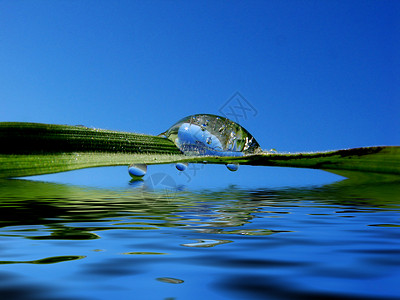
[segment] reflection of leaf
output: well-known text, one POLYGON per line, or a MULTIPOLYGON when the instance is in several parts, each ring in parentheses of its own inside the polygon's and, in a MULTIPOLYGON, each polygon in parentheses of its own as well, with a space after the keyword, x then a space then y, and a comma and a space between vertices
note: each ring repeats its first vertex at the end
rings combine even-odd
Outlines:
MULTIPOLYGON (((280 222, 274 222, 264 228, 251 228, 252 220, 256 217, 268 218, 278 213, 285 216, 292 206, 298 206, 297 202, 306 201, 310 206, 340 205, 340 210, 364 211, 362 207, 367 207, 369 211, 374 208, 381 210, 398 210, 400 202, 400 182, 374 182, 351 184, 346 180, 326 186, 318 187, 246 190, 229 187, 222 190, 177 192, 173 202, 162 198, 156 193, 147 192, 145 198, 141 191, 136 189, 120 190, 92 188, 52 183, 23 180, 0 180, 0 226, 2 236, 25 238, 31 240, 90 240, 102 238, 102 231, 123 229, 130 238, 135 237, 137 232, 150 229, 159 230, 173 228, 181 230, 187 229, 206 236, 187 242, 193 246, 205 247, 215 242, 236 239, 240 236, 247 238, 272 236, 297 229, 280 222), (9 226, 18 226, 16 230, 10 230, 9 226), (211 239, 208 234, 216 234, 211 239)), ((137 255, 141 252, 145 253, 146 249, 138 249, 137 255)))
POLYGON ((184 280, 179 279, 175 278, 165 277, 160 277, 162 278, 157 278, 157 280, 165 283, 179 284, 184 282, 184 280))
POLYGON ((20 263, 37 264, 51 264, 56 263, 69 261, 81 259, 87 257, 85 256, 56 256, 54 257, 50 257, 37 260, 29 261, 0 261, 0 264, 16 264, 20 263))
POLYGON ((250 165, 295 167, 321 169, 347 176, 353 175, 349 171, 369 172, 400 175, 400 146, 367 147, 325 152, 284 154, 280 153, 261 153, 239 157, 195 156, 185 156, 170 140, 160 137, 148 135, 103 130, 77 126, 53 125, 30 123, 5 123, 0 123, 0 178, 17 177, 53 173, 92 167, 126 165, 134 163, 159 164, 181 162, 203 163, 206 159, 207 163, 221 164, 234 163, 250 165))
POLYGON ((68 261, 81 259, 87 257, 85 256, 54 256, 56 257, 51 257, 33 261, 31 261, 31 263, 36 264, 50 264, 55 263, 68 261))
POLYGON ((372 224, 368 226, 383 227, 400 227, 400 225, 398 224, 372 224))
POLYGON ((65 229, 67 230, 53 232, 51 235, 47 236, 39 236, 29 237, 29 239, 36 240, 87 240, 98 239, 100 238, 97 234, 89 232, 78 231, 78 229, 71 230, 69 229, 65 229))

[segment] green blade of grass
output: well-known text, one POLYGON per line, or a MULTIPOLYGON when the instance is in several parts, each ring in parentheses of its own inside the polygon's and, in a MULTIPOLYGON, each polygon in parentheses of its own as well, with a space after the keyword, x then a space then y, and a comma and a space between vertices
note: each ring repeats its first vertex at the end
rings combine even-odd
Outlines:
POLYGON ((90 128, 80 126, 54 125, 34 123, 4 122, 0 124, 0 178, 28 176, 60 172, 91 167, 126 165, 134 163, 144 163, 148 164, 161 163, 168 163, 176 157, 183 157, 182 153, 170 140, 155 136, 90 128))
POLYGON ((92 167, 127 165, 134 163, 157 164, 173 163, 177 162, 222 164, 233 163, 258 166, 277 166, 321 169, 346 176, 352 171, 400 175, 400 147, 394 146, 365 147, 325 152, 282 154, 261 153, 239 157, 195 156, 186 156, 169 140, 161 137, 134 133, 121 132, 89 128, 81 126, 53 125, 33 123, 3 122, 0 126, 0 178, 18 177, 53 173, 92 167))
POLYGON ((320 169, 341 175, 346 176, 351 173, 348 171, 380 173, 385 174, 400 175, 400 146, 374 146, 322 152, 302 153, 285 153, 276 154, 262 153, 240 157, 211 157, 206 159, 211 163, 237 163, 246 165, 261 166, 270 166, 291 167, 320 169))

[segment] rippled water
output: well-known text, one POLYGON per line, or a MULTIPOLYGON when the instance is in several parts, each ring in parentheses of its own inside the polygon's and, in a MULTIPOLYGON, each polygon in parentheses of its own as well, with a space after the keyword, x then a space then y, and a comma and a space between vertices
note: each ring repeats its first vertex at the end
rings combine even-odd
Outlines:
POLYGON ((288 299, 400 299, 400 182, 364 183, 347 181, 316 187, 242 189, 231 187, 203 190, 166 192, 162 190, 149 190, 130 186, 116 190, 22 180, 0 180, 0 299, 288 299))

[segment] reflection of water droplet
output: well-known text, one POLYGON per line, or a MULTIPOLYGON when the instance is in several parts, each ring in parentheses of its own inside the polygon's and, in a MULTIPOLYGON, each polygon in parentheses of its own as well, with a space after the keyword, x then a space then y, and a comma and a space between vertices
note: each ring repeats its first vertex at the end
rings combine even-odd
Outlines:
POLYGON ((144 183, 142 179, 140 178, 142 177, 134 177, 130 180, 129 185, 130 187, 135 188, 143 187, 144 183))
POLYGON ((233 171, 237 171, 239 167, 239 164, 226 164, 226 168, 227 166, 228 170, 233 171))
POLYGON ((130 176, 135 179, 136 178, 140 178, 144 176, 147 172, 147 165, 145 164, 133 164, 129 166, 128 171, 130 176))
POLYGON ((188 165, 187 163, 176 163, 176 165, 175 165, 177 170, 181 171, 185 171, 188 165))
POLYGON ((202 155, 225 156, 241 156, 245 154, 257 153, 262 151, 259 145, 252 135, 248 131, 238 124, 226 118, 213 115, 200 114, 187 117, 181 120, 175 124, 169 129, 161 135, 166 137, 175 143, 182 152, 187 155, 202 155))

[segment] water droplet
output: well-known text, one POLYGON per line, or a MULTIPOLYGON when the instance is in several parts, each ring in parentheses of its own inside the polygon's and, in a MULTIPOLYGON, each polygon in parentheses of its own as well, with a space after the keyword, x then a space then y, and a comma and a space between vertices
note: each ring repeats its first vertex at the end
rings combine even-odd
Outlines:
POLYGON ((176 165, 175 165, 177 170, 181 171, 185 171, 188 165, 187 163, 176 163, 176 165))
POLYGON ((175 143, 182 152, 187 155, 201 155, 224 156, 241 156, 245 154, 250 154, 257 153, 262 151, 258 143, 255 139, 248 131, 238 124, 226 118, 214 115, 202 114, 187 116, 175 124, 165 132, 159 135, 166 137, 175 143))
POLYGON ((227 166, 228 170, 233 171, 233 172, 238 170, 239 166, 239 164, 226 164, 226 168, 227 166))
POLYGON ((147 172, 147 165, 145 164, 131 164, 128 169, 129 175, 134 179, 143 177, 147 172))

